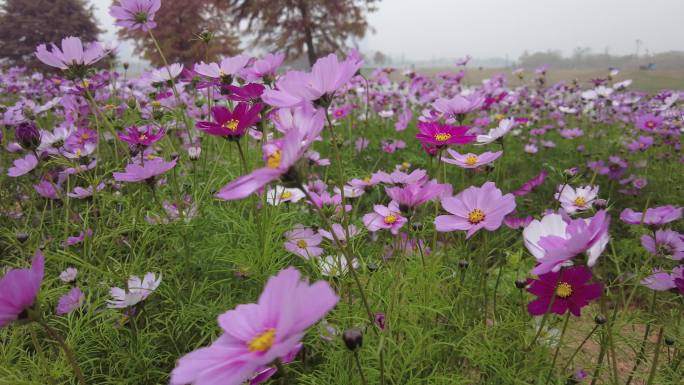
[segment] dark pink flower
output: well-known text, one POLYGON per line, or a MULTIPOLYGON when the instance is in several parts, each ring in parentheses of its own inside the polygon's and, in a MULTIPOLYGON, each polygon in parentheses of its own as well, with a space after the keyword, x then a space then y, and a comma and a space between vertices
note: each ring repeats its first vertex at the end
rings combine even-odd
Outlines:
POLYGON ((127 128, 124 133, 119 133, 118 135, 121 140, 133 146, 149 146, 160 140, 164 135, 166 131, 162 128, 157 128, 151 125, 146 125, 141 127, 133 126, 127 128))
POLYGON ((212 115, 215 120, 214 122, 204 121, 199 122, 195 125, 198 129, 208 134, 216 136, 221 136, 229 138, 239 138, 243 136, 246 129, 260 121, 259 114, 262 108, 262 104, 257 104, 253 106, 243 102, 239 102, 232 112, 227 107, 217 106, 212 108, 212 115))
POLYGON ((578 318, 581 314, 581 309, 602 295, 603 287, 600 283, 589 283, 592 277, 591 270, 585 266, 569 267, 559 272, 552 272, 540 275, 538 280, 533 280, 527 290, 538 297, 537 299, 528 303, 528 312, 532 315, 544 315, 548 310, 552 313, 562 315, 569 311, 578 318))
POLYGON ((523 184, 520 188, 512 193, 515 196, 523 196, 529 193, 535 188, 541 185, 544 181, 549 172, 544 169, 542 169, 539 174, 523 184))
POLYGON ((473 135, 466 135, 469 129, 467 126, 454 126, 432 122, 419 122, 418 125, 419 133, 415 136, 421 143, 431 145, 442 147, 452 144, 467 144, 473 142, 477 137, 473 135))

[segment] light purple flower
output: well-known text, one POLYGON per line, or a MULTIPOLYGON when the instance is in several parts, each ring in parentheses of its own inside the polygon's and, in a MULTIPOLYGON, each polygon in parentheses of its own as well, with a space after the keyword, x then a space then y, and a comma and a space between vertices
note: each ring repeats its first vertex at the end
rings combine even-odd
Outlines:
MULTIPOLYGON (((349 238, 353 238, 358 232, 356 226, 352 224, 345 229, 341 224, 336 223, 332 225, 332 230, 335 235, 340 242, 343 243, 347 241, 347 233, 349 236, 349 238)), ((324 229, 320 229, 319 234, 330 241, 334 241, 335 238, 332 233, 324 229)))
POLYGON ((388 206, 380 205, 374 205, 374 212, 363 215, 363 223, 369 231, 374 232, 383 229, 388 230, 395 235, 399 233, 399 231, 408 220, 400 214, 399 204, 393 200, 388 206))
POLYGON ((83 304, 84 298, 84 294, 78 287, 74 287, 67 293, 60 298, 56 307, 55 313, 60 316, 68 314, 77 309, 83 304))
POLYGON ((37 250, 32 260, 32 264, 30 269, 10 269, 0 280, 0 328, 7 326, 9 323, 17 319, 22 312, 33 304, 40 289, 44 274, 44 257, 41 251, 37 250))
POLYGON ((503 151, 491 152, 485 152, 478 155, 473 153, 462 154, 452 149, 448 148, 446 150, 451 157, 451 158, 442 157, 441 159, 443 162, 456 165, 462 168, 470 169, 479 167, 493 162, 503 154, 503 151))
POLYGON ((74 66, 87 66, 95 63, 105 57, 107 53, 99 43, 95 42, 91 43, 84 49, 81 39, 76 37, 67 37, 61 40, 62 50, 52 43, 50 52, 46 45, 42 44, 37 47, 36 56, 40 61, 47 65, 64 70, 74 66))
POLYGON ((38 165, 38 160, 33 153, 29 153, 22 158, 17 159, 13 161, 13 166, 8 169, 7 175, 11 177, 18 177, 26 174, 33 170, 38 165))
POLYGON ((671 258, 678 261, 684 259, 684 236, 678 232, 667 229, 669 230, 657 230, 654 237, 647 235, 643 235, 641 238, 641 244, 646 249, 654 256, 671 258))
POLYGON ((287 240, 284 245, 286 250, 290 252, 301 256, 306 259, 322 255, 323 249, 319 246, 322 240, 322 236, 311 229, 307 228, 300 224, 296 224, 292 230, 288 231, 284 234, 287 240))
POLYGON ((125 169, 125 172, 114 172, 113 174, 114 180, 118 181, 135 182, 141 182, 162 174, 173 168, 176 164, 176 159, 169 162, 164 161, 162 158, 156 158, 146 161, 141 165, 136 163, 128 164, 125 169))
POLYGON ((199 74, 211 78, 220 79, 237 74, 244 69, 250 59, 249 55, 242 54, 222 59, 220 63, 206 63, 202 62, 194 66, 194 71, 199 74))
POLYGON ((76 278, 78 274, 78 270, 77 269, 72 267, 69 267, 62 271, 59 276, 60 280, 61 280, 66 283, 73 282, 76 278))
POLYGON ((669 205, 652 208, 648 208, 645 213, 636 212, 630 208, 627 208, 622 211, 620 215, 620 219, 627 224, 641 224, 643 219, 643 224, 650 226, 658 226, 678 220, 682 217, 682 208, 669 205))
POLYGON ((116 19, 115 25, 124 27, 130 30, 140 29, 144 32, 147 32, 151 29, 155 28, 157 24, 154 20, 155 13, 161 8, 161 0, 120 0, 119 5, 112 5, 109 12, 112 17, 116 19))

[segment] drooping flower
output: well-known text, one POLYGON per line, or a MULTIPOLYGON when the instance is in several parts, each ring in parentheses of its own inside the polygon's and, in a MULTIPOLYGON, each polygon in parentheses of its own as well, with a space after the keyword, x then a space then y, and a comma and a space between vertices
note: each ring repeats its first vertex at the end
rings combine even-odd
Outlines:
POLYGON ((399 204, 395 201, 391 201, 388 206, 380 205, 374 205, 374 212, 363 215, 363 223, 369 231, 374 232, 383 229, 388 230, 395 235, 399 233, 399 231, 408 220, 400 214, 399 204))
POLYGON ((446 151, 451 157, 451 158, 442 157, 441 159, 443 162, 456 165, 462 168, 470 169, 479 167, 493 162, 503 154, 503 151, 491 152, 485 152, 478 155, 478 154, 471 153, 461 154, 454 150, 447 148, 446 151))
POLYGON ((460 230, 467 231, 467 239, 484 227, 489 232, 498 229, 502 224, 505 216, 512 212, 516 208, 515 198, 511 193, 503 195, 493 182, 486 182, 480 187, 471 186, 455 196, 442 199, 442 207, 451 214, 437 216, 434 221, 436 230, 440 232, 446 232, 460 230))
POLYGON ((587 266, 592 267, 595 263, 609 241, 608 228, 611 219, 604 210, 600 210, 591 218, 582 218, 566 221, 561 215, 553 213, 543 217, 541 221, 535 220, 530 223, 523 232, 525 245, 537 260, 539 264, 532 270, 532 274, 542 274, 552 271, 557 271, 571 259, 577 255, 586 252, 588 256, 587 266))
POLYGON ((118 134, 118 137, 123 141, 133 146, 149 146, 155 143, 164 136, 165 132, 164 128, 157 128, 151 125, 146 125, 141 127, 133 126, 126 128, 125 132, 118 134))
POLYGON ((296 224, 292 230, 288 231, 284 234, 286 239, 285 245, 285 249, 306 259, 322 255, 323 249, 319 246, 322 240, 322 236, 311 229, 307 228, 300 224, 296 224))
POLYGON ((38 129, 35 123, 31 122, 22 122, 16 127, 15 132, 15 138, 17 141, 24 149, 32 151, 36 149, 40 145, 41 141, 41 133, 38 129))
POLYGON ((214 122, 202 121, 197 123, 196 127, 200 130, 208 134, 216 136, 222 136, 231 139, 241 138, 244 134, 246 129, 260 121, 259 114, 262 108, 262 104, 256 104, 251 107, 248 103, 240 102, 232 111, 223 106, 217 106, 212 108, 212 115, 215 121, 214 122))
POLYGON ((581 309, 602 295, 603 285, 599 283, 589 283, 592 277, 591 270, 584 266, 578 266, 565 269, 560 272, 551 272, 540 275, 537 280, 533 280, 527 290, 538 297, 537 299, 528 303, 528 312, 532 315, 543 315, 548 311, 555 314, 562 315, 569 311, 575 316, 579 317, 581 314, 581 309))
POLYGON ((544 181, 549 172, 544 169, 542 169, 539 174, 523 184, 520 188, 512 193, 515 196, 523 196, 528 194, 535 188, 541 185, 544 181))
POLYGON ((676 260, 680 260, 684 259, 684 236, 681 234, 675 231, 667 229, 668 230, 657 230, 655 233, 655 238, 648 235, 643 235, 641 238, 641 243, 643 247, 653 255, 659 257, 666 257, 676 260))
POLYGON ((501 138, 507 134, 515 125, 515 121, 512 119, 502 119, 499 123, 497 127, 490 130, 488 134, 484 135, 477 135, 476 139, 478 144, 482 145, 491 143, 501 138))
MULTIPOLYGON (((319 268, 322 275, 328 277, 338 277, 347 274, 349 271, 349 266, 347 260, 344 256, 338 255, 330 255, 316 259, 319 268)), ((359 265, 359 261, 355 258, 352 262, 352 269, 358 269, 359 265)))
POLYGON ((125 169, 125 172, 114 172, 113 174, 114 180, 118 181, 133 182, 140 182, 149 180, 170 170, 176 165, 176 158, 169 162, 167 162, 161 158, 153 158, 155 159, 145 161, 142 165, 135 163, 128 164, 125 169))
POLYGON ((306 330, 320 319, 336 305, 338 298, 327 282, 321 281, 310 284, 301 280, 300 272, 294 268, 287 268, 269 279, 257 303, 253 304, 240 305, 218 317, 218 323, 224 333, 209 346, 192 352, 180 358, 176 367, 171 374, 170 385, 179 385, 187 384, 202 385, 219 384, 230 385, 239 385, 251 378, 265 367, 287 355, 299 344, 306 330))
POLYGON ((44 257, 41 251, 37 250, 34 255, 30 269, 10 269, 0 280, 0 328, 7 326, 9 323, 17 319, 23 311, 32 306, 40 289, 44 274, 44 257))
POLYGON ((576 189, 571 186, 563 184, 558 187, 558 192, 553 196, 560 201, 561 205, 566 212, 570 214, 591 209, 593 201, 598 197, 599 186, 587 186, 579 187, 576 189))
POLYGON ((36 50, 36 57, 42 62, 47 65, 64 70, 80 67, 85 67, 95 63, 105 57, 107 53, 99 42, 90 43, 84 50, 83 44, 80 38, 74 37, 65 37, 61 43, 61 49, 52 43, 49 51, 46 44, 39 45, 36 50))
POLYGON ((154 273, 149 272, 144 275, 142 280, 137 276, 130 276, 127 287, 128 291, 124 289, 116 287, 112 287, 110 290, 110 294, 113 299, 107 301, 107 307, 112 308, 124 308, 136 305, 138 303, 146 299, 153 291, 157 289, 162 279, 161 275, 157 278, 154 273))
POLYGON ((74 287, 67 293, 60 298, 56 307, 55 313, 61 316, 70 313, 79 308, 83 304, 84 296, 83 292, 77 287, 74 287))
POLYGON ((670 205, 663 206, 652 208, 648 208, 645 213, 636 212, 630 208, 627 208, 622 211, 619 218, 625 223, 634 225, 642 223, 642 217, 643 219, 643 224, 650 226, 659 226, 678 220, 682 217, 682 207, 677 207, 670 205))
POLYGON ((469 129, 467 126, 455 126, 437 123, 438 122, 419 122, 417 126, 420 132, 415 136, 422 144, 433 145, 441 147, 453 144, 467 144, 473 142, 476 137, 472 135, 466 135, 469 129))
POLYGON ((141 29, 144 33, 156 27, 156 23, 154 19, 156 12, 161 8, 161 0, 120 0, 118 5, 111 5, 109 14, 116 19, 115 25, 123 27, 132 30, 141 29))
POLYGON ((37 157, 33 153, 29 153, 22 158, 17 159, 13 161, 13 166, 7 170, 7 175, 11 177, 18 177, 26 174, 33 170, 37 166, 38 162, 37 157))

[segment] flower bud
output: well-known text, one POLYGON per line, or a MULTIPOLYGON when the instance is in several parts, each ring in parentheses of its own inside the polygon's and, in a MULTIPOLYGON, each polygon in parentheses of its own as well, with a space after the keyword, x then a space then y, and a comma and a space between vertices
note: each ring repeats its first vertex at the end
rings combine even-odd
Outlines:
POLYGON ((469 262, 466 260, 460 260, 458 263, 459 267, 463 269, 467 269, 469 265, 469 262))
POLYGON ((370 262, 367 264, 367 268, 369 272, 374 272, 378 270, 379 268, 379 266, 374 262, 370 262))
POLYGON ((363 339, 363 332, 358 328, 351 328, 346 330, 345 330, 342 336, 344 342, 348 349, 352 351, 356 351, 362 347, 363 339))
POLYGON ((593 206, 597 209, 602 209, 607 207, 607 200, 603 199, 596 199, 595 201, 594 199, 593 206))
POLYGON ((599 325, 602 325, 606 323, 607 321, 606 317, 603 315, 597 315, 594 319, 595 323, 599 325))
POLYGON ((16 235, 16 239, 21 243, 23 243, 27 241, 29 237, 29 234, 25 232, 18 232, 16 235))
POLYGON ((516 288, 521 289, 527 288, 528 282, 526 279, 517 279, 515 282, 515 284, 516 288))
POLYGON ((15 132, 15 138, 24 149, 30 150, 34 150, 40 145, 41 136, 35 123, 30 122, 25 122, 18 125, 15 132))
POLYGON ((675 343, 675 339, 670 336, 666 336, 664 341, 667 346, 673 346, 675 343))

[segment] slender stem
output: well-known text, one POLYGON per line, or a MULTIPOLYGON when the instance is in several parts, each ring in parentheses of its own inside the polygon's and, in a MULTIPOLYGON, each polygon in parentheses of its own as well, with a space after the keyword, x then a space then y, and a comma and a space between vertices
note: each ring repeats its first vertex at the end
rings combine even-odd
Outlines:
POLYGON ((556 348, 550 368, 546 379, 545 384, 548 384, 552 376, 559 352, 563 342, 564 337, 566 332, 570 317, 569 311, 566 315, 565 319, 558 344, 556 348))
POLYGON ((494 289, 493 300, 493 317, 495 321, 497 318, 497 293, 501 278, 503 272, 504 264, 501 264, 499 268, 495 285, 494 289))
POLYGON ((561 372, 562 374, 567 369, 572 362, 577 353, 579 352, 584 345, 591 337, 598 328, 599 326, 597 323, 594 327, 581 343, 575 350, 570 357, 566 362, 566 364, 562 367, 561 372))
POLYGON ((354 356, 357 368, 363 384, 366 385, 367 385, 367 382, 365 377, 363 373, 362 367, 360 361, 358 351, 354 351, 354 356))
POLYGON ((283 385, 289 384, 289 377, 287 372, 284 366, 280 360, 276 360, 275 364, 280 375, 280 384, 283 385))
POLYGON ((242 172, 247 172, 247 165, 245 156, 240 143, 240 140, 235 141, 235 142, 237 146, 239 154, 241 160, 242 172))
MULTIPOLYGON (((651 325, 650 323, 646 325, 644 334, 640 348, 636 358, 636 360, 627 380, 626 385, 631 384, 635 373, 644 357, 646 342, 647 344, 649 334, 650 334, 651 325)), ((657 291, 654 290, 650 307, 649 314, 653 314, 655 306, 657 294, 657 291)), ((615 357, 612 358, 615 359, 615 357)))
POLYGON ((658 361, 661 349, 661 344, 663 336, 664 331, 664 327, 661 327, 658 334, 653 360, 648 379, 645 385, 652 385, 657 371, 658 361))
POLYGON ((64 352, 71 366, 78 381, 82 385, 86 385, 86 382, 81 370, 76 360, 75 355, 71 348, 67 345, 64 339, 60 336, 58 332, 49 326, 43 319, 38 320, 39 324, 45 329, 49 336, 57 342, 60 346, 64 352))
POLYGON ((599 355, 597 360, 597 364, 592 375, 592 381, 590 385, 595 385, 598 379, 606 351, 605 337, 605 333, 602 333, 601 340, 601 345, 599 355))

